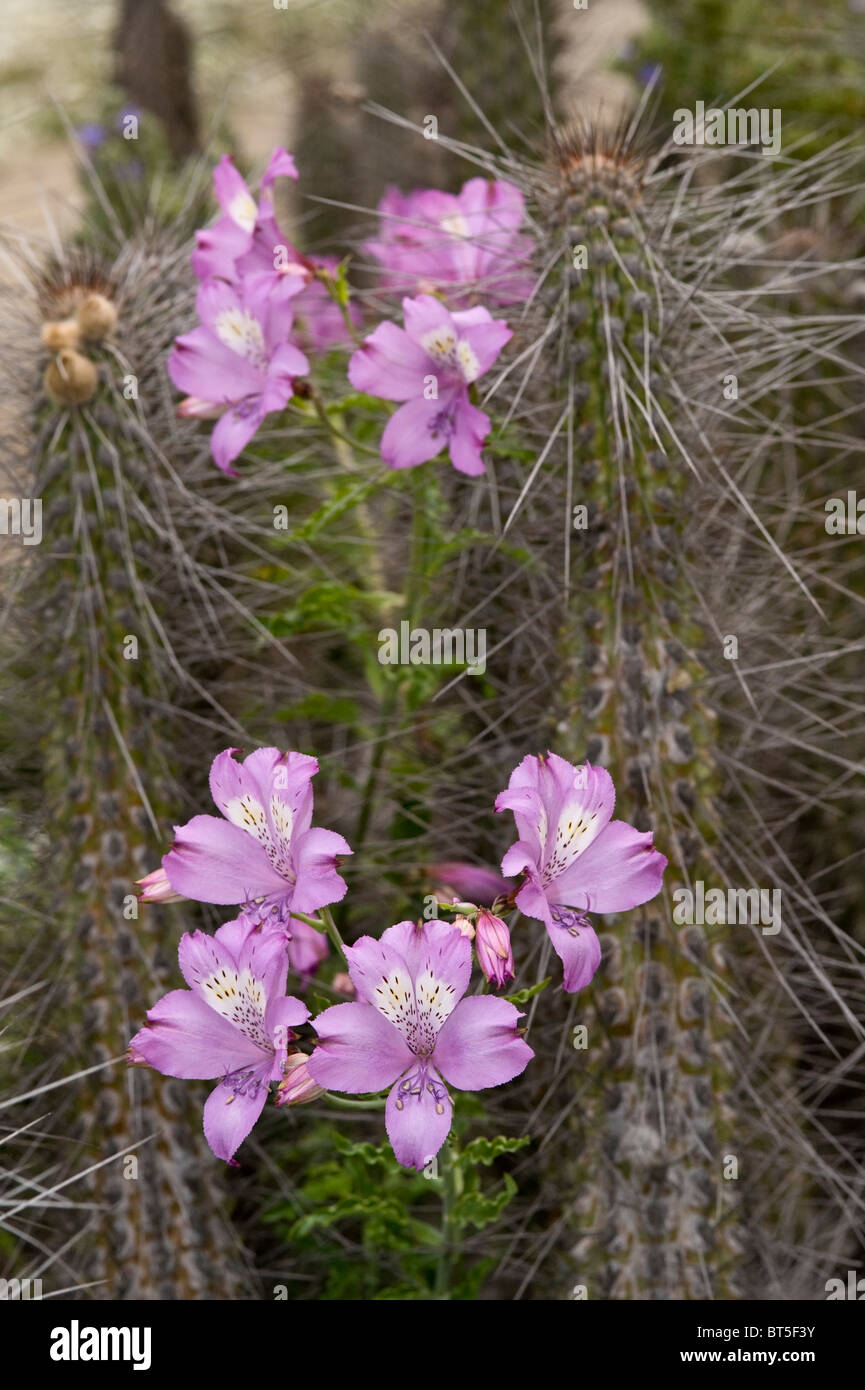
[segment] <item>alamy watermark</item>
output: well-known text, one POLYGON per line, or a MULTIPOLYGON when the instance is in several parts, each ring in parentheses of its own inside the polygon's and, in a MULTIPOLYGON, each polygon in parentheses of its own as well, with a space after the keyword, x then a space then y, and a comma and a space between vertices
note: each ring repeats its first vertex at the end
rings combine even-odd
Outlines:
POLYGON ((694 890, 679 887, 673 890, 674 907, 673 922, 677 925, 742 925, 761 926, 763 935, 776 935, 781 929, 781 889, 744 888, 734 889, 711 888, 707 891, 703 881, 699 880, 694 883, 694 890))
POLYGON ((395 628, 382 629, 378 634, 379 648, 378 659, 381 664, 396 665, 444 665, 466 666, 468 674, 481 675, 486 671, 486 629, 434 629, 412 628, 409 622, 405 620, 400 623, 399 633, 395 628))
POLYGON ((24 545, 39 545, 42 539, 42 498, 0 498, 0 535, 16 535, 21 537, 24 545))
POLYGON ((677 109, 673 115, 674 125, 673 140, 676 145, 737 145, 742 146, 761 145, 764 153, 779 154, 781 146, 781 111, 777 108, 727 108, 706 108, 704 101, 697 101, 694 111, 683 108, 677 109))

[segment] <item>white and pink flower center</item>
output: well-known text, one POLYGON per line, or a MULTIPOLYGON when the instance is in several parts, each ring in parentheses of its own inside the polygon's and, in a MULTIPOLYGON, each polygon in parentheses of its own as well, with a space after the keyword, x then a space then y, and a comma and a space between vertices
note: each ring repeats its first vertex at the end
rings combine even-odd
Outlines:
MULTIPOLYGON (((599 815, 591 806, 573 802, 564 807, 559 817, 552 846, 546 848, 546 860, 542 872, 542 881, 546 886, 561 876, 574 862, 595 837, 599 815)), ((543 827, 542 844, 546 839, 546 826, 543 827)))
POLYGON ((248 310, 232 307, 222 311, 215 317, 214 330, 217 336, 224 345, 259 369, 266 370, 268 363, 268 357, 261 324, 248 310))
POLYGON ((273 868, 290 882, 294 882, 296 877, 292 868, 290 848, 294 814, 291 807, 275 794, 270 797, 270 821, 262 804, 249 793, 226 802, 225 813, 230 821, 244 830, 261 843, 273 868))
POLYGON ((273 1053, 274 1049, 265 1029, 265 1017, 266 1001, 263 982, 252 975, 248 968, 241 972, 223 965, 201 981, 209 1005, 221 1016, 238 1028, 247 1038, 264 1051, 273 1053))
POLYGON ((237 193, 231 200, 228 210, 230 218, 245 231, 249 233, 254 230, 258 215, 258 210, 255 202, 250 193, 241 191, 237 193))
POLYGON ((440 220, 440 225, 443 230, 451 235, 466 239, 469 237, 469 227, 464 217, 459 213, 455 213, 445 217, 440 220))
POLYGON ((379 1012, 399 1029, 411 1050, 420 1058, 429 1057, 433 1052, 438 1033, 457 1002, 453 986, 436 977, 429 967, 425 967, 413 983, 407 968, 395 967, 375 986, 373 1001, 379 1012))
POLYGON ((467 340, 458 336, 454 329, 445 324, 422 335, 420 341, 421 345, 435 364, 459 375, 464 382, 468 384, 476 380, 480 374, 480 365, 476 355, 467 340))

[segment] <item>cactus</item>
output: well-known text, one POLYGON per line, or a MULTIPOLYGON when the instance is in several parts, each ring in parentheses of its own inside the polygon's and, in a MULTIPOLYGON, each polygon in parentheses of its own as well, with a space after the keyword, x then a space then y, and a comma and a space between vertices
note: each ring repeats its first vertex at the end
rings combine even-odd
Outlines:
MULTIPOLYGON (((171 970, 180 929, 175 909, 139 915, 132 882, 155 865, 178 809, 200 775, 195 740, 240 739, 244 729, 231 709, 237 664, 261 648, 267 634, 252 609, 269 587, 247 579, 245 598, 227 587, 222 572, 253 554, 258 567, 271 521, 255 488, 236 492, 234 513, 211 482, 211 466, 192 430, 178 422, 164 370, 164 352, 191 317, 193 290, 185 238, 155 226, 119 248, 66 251, 51 264, 23 264, 33 289, 5 306, 13 405, 32 441, 15 480, 23 494, 44 503, 44 537, 23 559, 7 643, 18 674, 12 698, 23 717, 6 753, 29 767, 30 829, 46 839, 34 866, 42 939, 37 951, 54 981, 49 1005, 37 994, 41 1063, 25 1048, 41 1079, 52 1074, 49 1040, 77 1069, 76 1128, 59 1159, 68 1173, 89 1170, 87 1200, 78 1199, 66 1257, 91 1296, 131 1298, 251 1298, 254 1290, 239 1243, 228 1224, 230 1188, 212 1164, 187 1087, 125 1070, 125 1043, 171 970)), ((36 1030, 25 1014, 24 1036, 36 1030)))

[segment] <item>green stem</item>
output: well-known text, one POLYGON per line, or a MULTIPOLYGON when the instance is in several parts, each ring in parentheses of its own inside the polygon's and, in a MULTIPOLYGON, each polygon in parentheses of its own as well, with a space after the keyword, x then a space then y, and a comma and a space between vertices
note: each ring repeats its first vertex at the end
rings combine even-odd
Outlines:
POLYGON ((383 1097, 367 1100, 355 1100, 339 1095, 327 1092, 326 1096, 328 1101, 342 1108, 361 1110, 384 1110, 387 1102, 383 1097))
POLYGON ((326 931, 326 924, 321 918, 309 916, 293 909, 290 914, 292 918, 299 920, 312 927, 316 930, 322 932, 326 931))
POLYGON ((445 1145, 441 1152, 442 1210, 441 1243, 436 1272, 435 1294, 437 1299, 445 1301, 450 1299, 451 1258, 453 1245, 453 1212, 455 1195, 454 1168, 449 1147, 445 1145))
POLYGON ((347 972, 348 964, 345 954, 345 944, 328 907, 322 907, 321 912, 327 934, 347 972))

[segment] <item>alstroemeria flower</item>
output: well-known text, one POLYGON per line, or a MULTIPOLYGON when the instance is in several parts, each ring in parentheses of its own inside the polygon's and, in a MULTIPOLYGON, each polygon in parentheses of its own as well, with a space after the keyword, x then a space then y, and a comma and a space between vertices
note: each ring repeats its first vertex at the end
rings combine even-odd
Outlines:
POLYGON ((210 791, 223 818, 201 814, 176 829, 173 847, 161 862, 172 890, 202 903, 255 905, 257 917, 279 923, 304 940, 303 923, 289 921, 291 910, 310 915, 323 906, 343 899, 347 885, 336 871, 335 856, 353 853, 343 837, 330 830, 310 827, 314 801, 310 778, 318 771, 317 759, 297 752, 281 753, 276 747, 258 749, 238 764, 234 756, 239 750, 227 749, 214 759, 210 774, 210 791))
POLYGON ((652 832, 642 833, 624 822, 611 820, 615 799, 613 780, 605 769, 587 764, 579 769, 551 752, 546 757, 526 756, 510 776, 508 790, 498 795, 494 809, 513 811, 520 839, 507 851, 501 864, 503 874, 525 874, 525 881, 514 899, 523 914, 543 921, 564 967, 564 989, 574 993, 588 984, 600 964, 600 944, 585 912, 610 913, 628 910, 654 898, 660 890, 667 859, 653 847, 652 832))
MULTIPOLYGON (((217 278, 236 285, 248 276, 261 276, 268 293, 276 300, 292 299, 293 322, 290 339, 299 349, 320 352, 347 342, 349 336, 340 310, 316 275, 318 269, 336 270, 338 263, 334 258, 306 257, 287 238, 278 223, 271 194, 272 185, 278 176, 298 177, 292 157, 282 148, 275 150, 261 180, 257 204, 229 156, 224 156, 214 171, 214 188, 225 215, 211 228, 196 233, 196 248, 191 262, 199 279, 217 278)), ((351 305, 349 312, 354 322, 360 322, 357 310, 351 305)))
POLYGON ((366 243, 364 250, 383 265, 385 286, 403 292, 439 290, 454 305, 466 304, 478 293, 488 302, 502 306, 527 300, 533 283, 527 269, 532 247, 531 239, 518 231, 526 215, 521 191, 509 183, 475 178, 466 183, 457 195, 435 190, 419 190, 404 196, 398 189, 389 188, 379 204, 380 236, 366 243))
POLYGON ((215 462, 225 473, 234 474, 231 464, 260 427, 267 413, 282 409, 294 393, 294 378, 309 371, 308 359, 288 339, 293 321, 290 301, 275 299, 269 292, 267 277, 250 276, 234 286, 214 279, 199 287, 196 306, 203 325, 177 339, 167 365, 173 384, 196 400, 196 414, 204 402, 226 408, 211 436, 211 449, 215 462))
POLYGON ((451 1126, 452 1104, 445 1082, 461 1090, 475 1090, 500 1085, 520 1074, 534 1055, 516 1028, 521 1015, 511 1003, 489 996, 464 997, 472 970, 471 942, 449 923, 435 920, 417 925, 407 920, 387 929, 379 941, 366 936, 345 951, 359 1001, 331 1006, 314 1020, 319 1042, 308 1063, 309 1076, 324 1088, 350 1093, 369 1093, 391 1087, 386 1106, 386 1130, 398 1162, 407 1167, 422 1169, 443 1145, 451 1126))
POLYGON ((277 176, 287 176, 296 180, 298 175, 293 158, 283 147, 275 149, 260 182, 261 197, 258 205, 243 178, 234 166, 232 155, 223 155, 213 172, 214 191, 223 214, 212 227, 198 231, 195 236, 196 247, 192 257, 192 269, 199 279, 204 280, 214 276, 228 280, 235 279, 234 264, 252 248, 257 226, 265 218, 272 215, 272 203, 267 193, 277 176))
POLYGON ((447 446, 453 466, 465 474, 476 475, 485 472, 480 450, 491 428, 489 417, 469 401, 469 387, 493 365, 501 349, 512 335, 506 323, 494 320, 481 306, 452 314, 441 302, 428 294, 403 300, 405 328, 387 322, 379 325, 349 361, 348 376, 358 390, 386 399, 404 402, 387 424, 381 442, 382 458, 394 468, 414 467, 436 456, 447 446))
POLYGON ((282 1080, 292 1031, 310 1016, 302 1001, 284 994, 288 967, 284 943, 274 934, 262 934, 248 917, 243 916, 219 928, 213 937, 200 931, 182 936, 178 951, 180 968, 188 988, 170 991, 148 1012, 146 1024, 130 1041, 128 1059, 131 1064, 146 1064, 169 1076, 187 1079, 220 1079, 204 1106, 204 1134, 214 1154, 228 1162, 259 1118, 267 1097, 270 1082, 282 1080))

